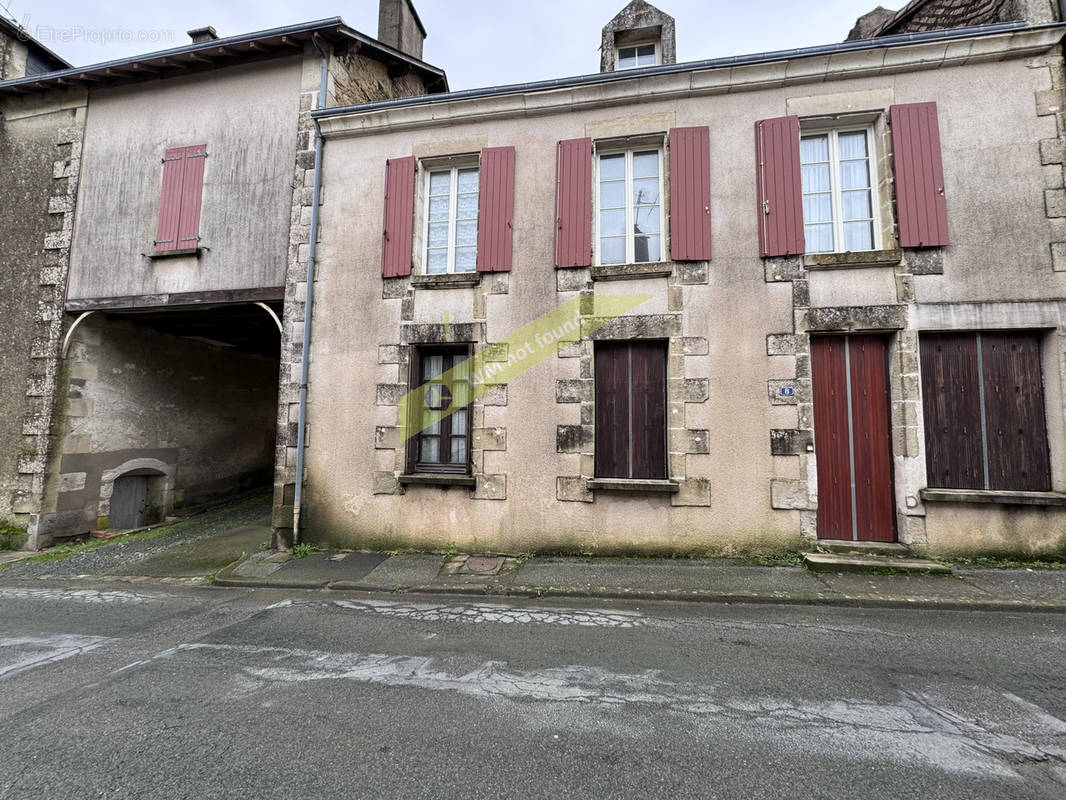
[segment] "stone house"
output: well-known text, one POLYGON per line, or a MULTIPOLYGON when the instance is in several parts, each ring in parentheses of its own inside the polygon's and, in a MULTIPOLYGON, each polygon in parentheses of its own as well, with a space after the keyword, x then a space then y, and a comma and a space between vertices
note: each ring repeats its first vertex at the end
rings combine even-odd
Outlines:
MULTIPOLYGON (((299 536, 330 546, 441 548, 449 542, 473 552, 782 552, 830 539, 900 545, 923 553, 1061 553, 1066 546, 1066 210, 1061 24, 986 21, 976 27, 888 35, 795 51, 674 64, 673 19, 638 0, 603 30, 602 73, 568 79, 333 107, 311 112, 324 138, 318 274, 314 284, 306 448, 289 456, 305 465, 299 536)), ((276 525, 291 525, 293 492, 276 492, 276 525)))
POLYGON ((424 29, 410 0, 382 0, 378 40, 333 18, 220 39, 213 28, 196 29, 186 46, 80 68, 57 63, 0 81, 0 154, 4 197, 18 197, 6 207, 2 256, 6 291, 20 315, 5 320, 5 414, 0 482, 0 520, 26 528, 30 547, 100 528, 134 528, 161 520, 175 507, 198 505, 248 488, 291 485, 289 401, 297 398, 309 236, 318 157, 311 110, 448 90, 445 73, 421 60, 424 29))

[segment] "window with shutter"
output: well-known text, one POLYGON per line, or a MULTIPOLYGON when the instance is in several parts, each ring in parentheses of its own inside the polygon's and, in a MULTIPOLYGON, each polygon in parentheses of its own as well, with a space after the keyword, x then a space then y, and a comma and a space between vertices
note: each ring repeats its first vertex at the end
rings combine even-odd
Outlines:
POLYGON ((623 342, 597 342, 595 348, 595 474, 601 478, 667 479, 666 435, 666 344, 658 341, 627 341, 623 342))
POLYGON ((164 154, 162 183, 157 232, 154 244, 155 252, 183 251, 198 248, 200 240, 199 230, 207 149, 206 144, 168 149, 164 154))
POLYGON ((1026 331, 1003 332, 929 333, 920 335, 921 372, 926 445, 928 485, 935 488, 1049 491, 1051 487, 1050 465, 1045 416, 1039 333, 1026 331))

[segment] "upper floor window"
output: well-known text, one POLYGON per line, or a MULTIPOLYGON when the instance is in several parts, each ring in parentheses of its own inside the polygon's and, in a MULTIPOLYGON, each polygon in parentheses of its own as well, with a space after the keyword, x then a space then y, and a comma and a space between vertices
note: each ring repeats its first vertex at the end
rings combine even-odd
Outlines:
POLYGON ((620 70, 655 65, 659 63, 657 45, 653 43, 617 47, 616 69, 620 70))
POLYGON ((162 178, 157 233, 153 243, 156 253, 192 250, 199 247, 201 210, 206 160, 208 155, 206 144, 192 146, 172 148, 165 151, 162 161, 162 178))
POLYGON ((477 270, 478 221, 479 203, 479 168, 475 166, 453 166, 446 168, 427 170, 423 238, 424 244, 424 270, 426 274, 463 273, 477 270))
POLYGON ((876 249, 879 224, 874 194, 876 184, 874 161, 871 157, 872 128, 853 130, 833 130, 800 137, 800 156, 802 180, 804 233, 807 253, 868 251, 876 249))
POLYGON ((662 261, 663 206, 662 201, 662 150, 657 148, 598 153, 597 162, 597 210, 596 263, 603 265, 662 261))

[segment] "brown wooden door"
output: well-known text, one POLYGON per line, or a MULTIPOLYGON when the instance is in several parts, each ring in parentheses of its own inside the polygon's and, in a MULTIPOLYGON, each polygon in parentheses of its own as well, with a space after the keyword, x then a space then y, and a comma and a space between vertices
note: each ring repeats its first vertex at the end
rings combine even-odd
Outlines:
POLYGON ((818 538, 869 541, 895 541, 895 522, 887 370, 887 349, 885 337, 876 335, 851 335, 812 338, 811 345, 818 483, 818 538))

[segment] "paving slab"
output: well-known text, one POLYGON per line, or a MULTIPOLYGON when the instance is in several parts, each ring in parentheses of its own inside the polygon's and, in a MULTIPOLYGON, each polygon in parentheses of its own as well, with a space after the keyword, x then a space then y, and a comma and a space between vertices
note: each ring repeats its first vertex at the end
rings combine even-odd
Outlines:
POLYGON ((1066 603, 1066 570, 992 569, 958 569, 957 573, 965 582, 980 588, 991 594, 1005 598, 1025 599, 1053 603, 1066 603))
POLYGON ((339 589, 359 588, 392 589, 398 588, 419 587, 431 584, 436 580, 444 560, 444 556, 431 554, 398 554, 387 558, 377 566, 359 579, 339 580, 331 584, 332 588, 339 589))
POLYGON ((819 577, 828 587, 846 598, 867 598, 881 600, 952 602, 966 603, 995 600, 993 595, 955 576, 891 575, 872 575, 853 573, 819 573, 819 577))
POLYGON ((688 560, 664 559, 584 559, 534 558, 521 566, 514 585, 528 587, 579 587, 674 592, 710 592, 719 594, 788 593, 825 593, 826 587, 815 577, 800 567, 765 567, 752 565, 736 559, 710 559, 688 560))

